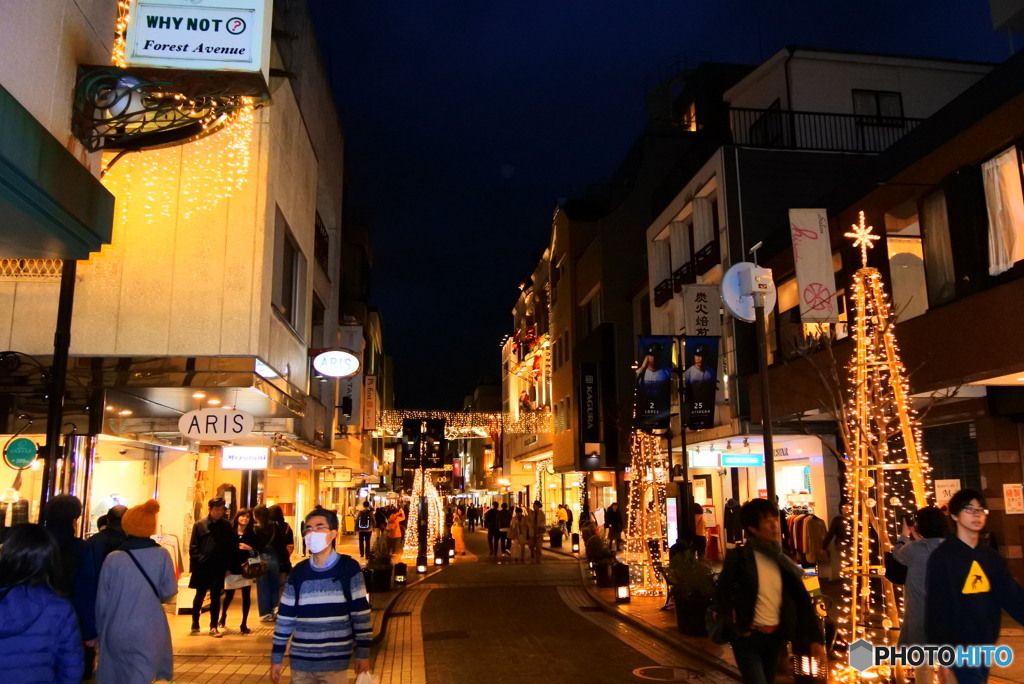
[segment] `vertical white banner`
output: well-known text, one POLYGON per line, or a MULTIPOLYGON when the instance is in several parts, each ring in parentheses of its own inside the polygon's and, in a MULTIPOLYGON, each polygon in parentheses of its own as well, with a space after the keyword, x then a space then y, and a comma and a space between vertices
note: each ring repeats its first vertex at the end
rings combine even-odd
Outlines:
MULTIPOLYGON (((361 415, 362 389, 364 378, 364 373, 360 372, 352 376, 340 379, 339 386, 338 424, 348 426, 361 427, 362 423, 361 415)), ((358 358, 362 368, 364 343, 362 326, 354 325, 342 325, 340 347, 355 354, 358 358)))
POLYGON ((832 260, 827 213, 825 209, 790 209, 789 212, 801 321, 805 323, 839 323, 839 314, 832 260))
POLYGON ((713 337, 721 336, 721 324, 719 286, 715 284, 692 284, 683 286, 683 300, 685 333, 690 336, 713 337))
POLYGON ((378 398, 376 376, 368 375, 365 378, 363 402, 363 430, 376 430, 377 424, 378 398))

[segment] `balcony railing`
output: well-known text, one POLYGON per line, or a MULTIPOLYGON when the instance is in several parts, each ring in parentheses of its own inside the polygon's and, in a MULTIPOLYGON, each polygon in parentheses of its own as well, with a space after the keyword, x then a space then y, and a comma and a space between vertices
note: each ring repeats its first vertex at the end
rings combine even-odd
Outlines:
POLYGON ((684 285, 696 283, 696 277, 692 262, 686 262, 674 271, 672 275, 673 285, 674 292, 679 293, 684 285))
POLYGON ((717 241, 713 240, 697 251, 693 262, 695 274, 702 275, 720 263, 720 255, 717 241))
POLYGON ((809 112, 738 108, 730 108, 730 121, 733 144, 756 147, 847 152, 882 152, 920 124, 920 119, 809 112))
POLYGON ((315 215, 314 256, 316 261, 320 266, 325 274, 329 274, 329 253, 330 243, 329 234, 321 217, 318 212, 315 215))
POLYGON ((673 283, 671 278, 667 278, 655 286, 654 295, 654 300, 655 306, 660 306, 670 301, 673 296, 673 283))

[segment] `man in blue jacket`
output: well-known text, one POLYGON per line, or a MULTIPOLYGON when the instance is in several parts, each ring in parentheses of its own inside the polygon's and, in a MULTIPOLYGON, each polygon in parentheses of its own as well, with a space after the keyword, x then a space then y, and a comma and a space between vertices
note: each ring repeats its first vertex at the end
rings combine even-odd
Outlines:
MULTIPOLYGON (((926 574, 926 630, 929 643, 935 645, 994 645, 999 637, 1001 609, 1005 611, 1019 623, 1024 623, 1024 589, 1012 577, 1005 562, 994 548, 981 542, 981 533, 986 523, 988 512, 983 494, 975 490, 963 489, 953 495, 948 504, 949 513, 956 526, 956 534, 938 546, 929 558, 926 574)), ((959 684, 971 684, 987 682, 988 667, 951 668, 959 684)))

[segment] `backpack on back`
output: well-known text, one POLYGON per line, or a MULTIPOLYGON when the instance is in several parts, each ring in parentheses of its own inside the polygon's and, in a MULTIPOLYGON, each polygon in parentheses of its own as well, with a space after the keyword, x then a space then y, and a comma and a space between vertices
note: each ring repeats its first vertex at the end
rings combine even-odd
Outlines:
POLYGON ((356 525, 358 530, 365 531, 370 530, 372 526, 372 513, 368 510, 365 509, 358 514, 356 525))

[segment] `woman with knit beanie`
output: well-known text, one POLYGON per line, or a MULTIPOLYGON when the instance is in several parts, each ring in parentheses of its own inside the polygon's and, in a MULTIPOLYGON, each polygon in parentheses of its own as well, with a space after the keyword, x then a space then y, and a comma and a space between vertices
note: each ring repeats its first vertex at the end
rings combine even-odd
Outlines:
POLYGON ((158 502, 152 499, 143 504, 129 509, 122 518, 122 529, 129 536, 120 548, 105 559, 100 574, 96 608, 96 615, 99 638, 99 656, 96 680, 100 684, 149 684, 156 679, 172 679, 173 660, 170 630, 161 603, 171 599, 177 592, 177 584, 169 553, 149 537, 157 533, 158 502))

